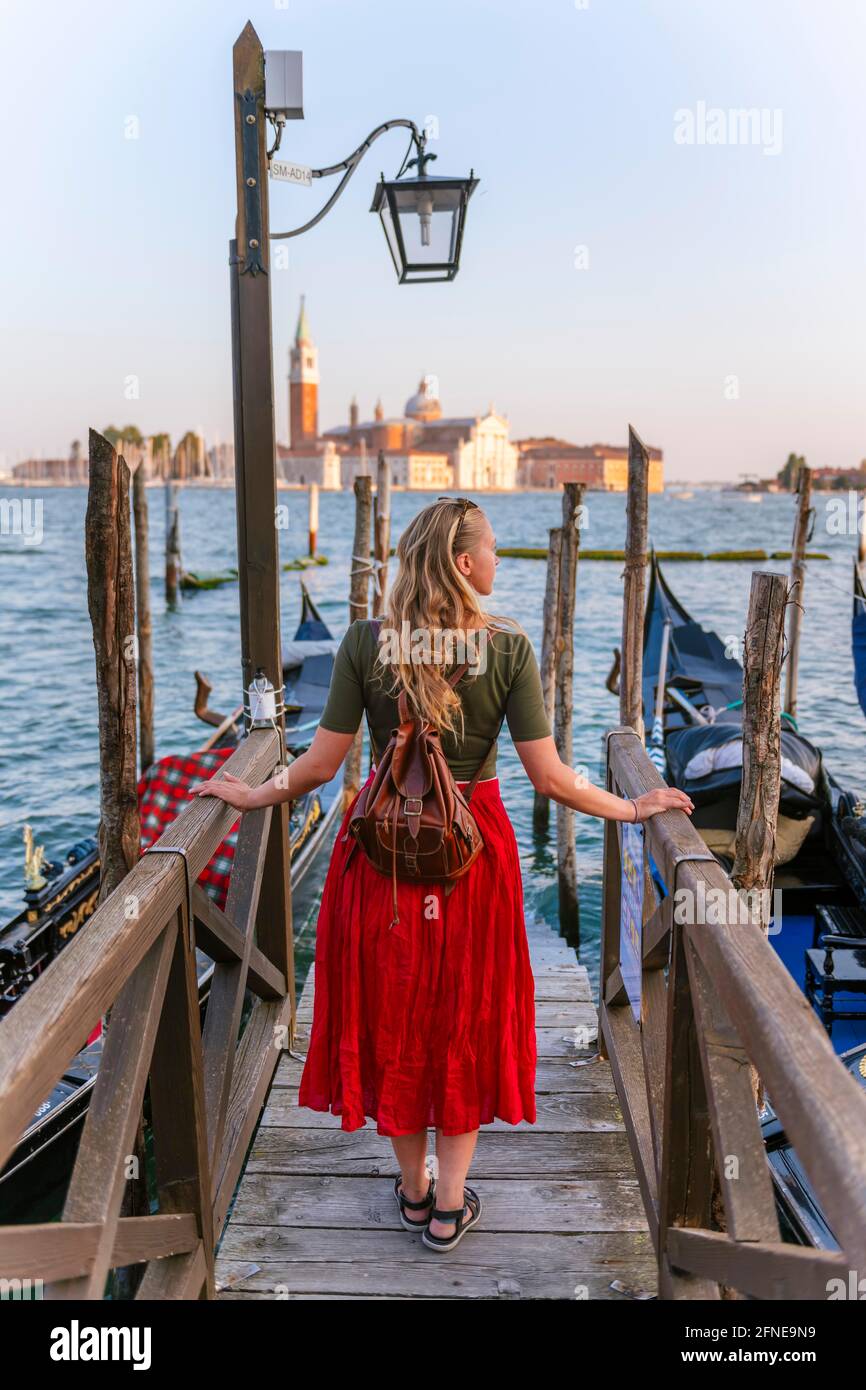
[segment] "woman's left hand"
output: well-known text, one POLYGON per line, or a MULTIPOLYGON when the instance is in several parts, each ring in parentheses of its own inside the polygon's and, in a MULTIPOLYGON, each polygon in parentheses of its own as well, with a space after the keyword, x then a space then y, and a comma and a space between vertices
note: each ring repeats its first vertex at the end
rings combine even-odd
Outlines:
POLYGON ((676 788, 665 787, 645 793, 634 799, 638 812, 638 820, 642 822, 661 812, 669 810, 681 810, 690 816, 694 808, 694 804, 686 793, 676 788))
POLYGON ((249 798, 252 788, 242 780, 226 772, 221 777, 194 784, 190 790, 193 795, 216 797, 242 812, 248 809, 249 798))

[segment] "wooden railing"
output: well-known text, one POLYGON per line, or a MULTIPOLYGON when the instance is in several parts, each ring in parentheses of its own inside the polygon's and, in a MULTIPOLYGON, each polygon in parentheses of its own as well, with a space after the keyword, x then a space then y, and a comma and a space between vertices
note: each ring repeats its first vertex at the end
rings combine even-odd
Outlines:
MULTIPOLYGON (((716 1299, 724 1286, 758 1298, 827 1299, 829 1280, 866 1276, 866 1096, 837 1058, 819 1020, 758 925, 736 920, 739 914, 701 911, 710 890, 735 891, 684 812, 670 811, 644 823, 643 853, 650 852, 668 891, 657 907, 647 891, 635 929, 622 921, 623 873, 636 889, 645 876, 629 857, 629 833, 620 822, 606 822, 600 1004, 601 1046, 612 1067, 658 1263, 662 1298, 716 1299), (754 1067, 816 1192, 842 1253, 782 1243, 770 1174, 754 1095, 754 1067), (640 980, 639 1018, 632 1003, 640 980)), ((633 729, 621 728, 607 735, 607 778, 610 791, 632 797, 664 784, 633 729)), ((625 918, 635 917, 627 887, 625 918)))
MULTIPOLYGON (((290 921, 261 921, 255 931, 271 815, 271 807, 243 816, 224 912, 196 885, 192 892, 194 928, 189 920, 186 868, 181 854, 146 853, 0 1025, 0 1168, 5 1164, 34 1114, 107 1010, 111 1009, 102 1056, 60 1222, 0 1228, 0 1279, 43 1279, 47 1297, 101 1299, 112 1267, 146 1264, 136 1298, 197 1298, 214 1296, 214 1252, 248 1145, 283 1045, 287 1045, 293 1022, 290 921), (159 1211, 142 1217, 120 1215, 148 1083, 159 1211), (193 938, 215 962, 202 1029, 193 938), (245 988, 258 997, 238 1043, 245 988)), ((183 850, 193 886, 238 815, 218 799, 195 798, 166 830, 156 848, 183 850)), ((276 732, 262 730, 251 733, 222 769, 257 786, 274 772, 280 750, 276 732)))

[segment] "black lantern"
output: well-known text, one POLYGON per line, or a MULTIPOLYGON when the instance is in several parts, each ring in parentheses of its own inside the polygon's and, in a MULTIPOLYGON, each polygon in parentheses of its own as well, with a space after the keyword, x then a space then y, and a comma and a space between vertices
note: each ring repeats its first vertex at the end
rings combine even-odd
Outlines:
POLYGON ((468 201, 479 181, 471 170, 469 178, 426 176, 388 181, 382 175, 375 191, 371 211, 380 215, 386 238, 400 283, 453 280, 458 270, 468 201))

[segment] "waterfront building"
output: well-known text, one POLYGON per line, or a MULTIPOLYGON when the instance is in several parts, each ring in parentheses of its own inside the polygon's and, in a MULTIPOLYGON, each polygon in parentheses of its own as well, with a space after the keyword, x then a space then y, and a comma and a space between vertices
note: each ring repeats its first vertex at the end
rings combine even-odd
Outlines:
MULTIPOLYGON (((628 447, 603 444, 579 446, 554 437, 524 439, 517 442, 519 461, 517 473, 518 486, 526 488, 557 488, 566 482, 581 482, 589 489, 611 491, 625 491, 627 487, 628 447)), ((661 493, 664 489, 663 450, 649 446, 649 492, 661 493)))

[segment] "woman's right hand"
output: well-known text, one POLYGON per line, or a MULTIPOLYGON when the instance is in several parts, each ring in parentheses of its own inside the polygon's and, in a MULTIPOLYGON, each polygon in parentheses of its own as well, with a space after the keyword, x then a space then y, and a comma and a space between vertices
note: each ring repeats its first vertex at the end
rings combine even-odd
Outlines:
POLYGON ((213 796, 223 801, 242 812, 248 809, 249 798, 252 788, 242 780, 225 771, 221 777, 194 784, 190 790, 193 795, 202 796, 213 796))
POLYGON ((638 820, 642 822, 664 811, 671 810, 681 810, 690 816, 694 808, 694 804, 686 793, 676 788, 665 787, 647 792, 634 799, 638 814, 638 820))

